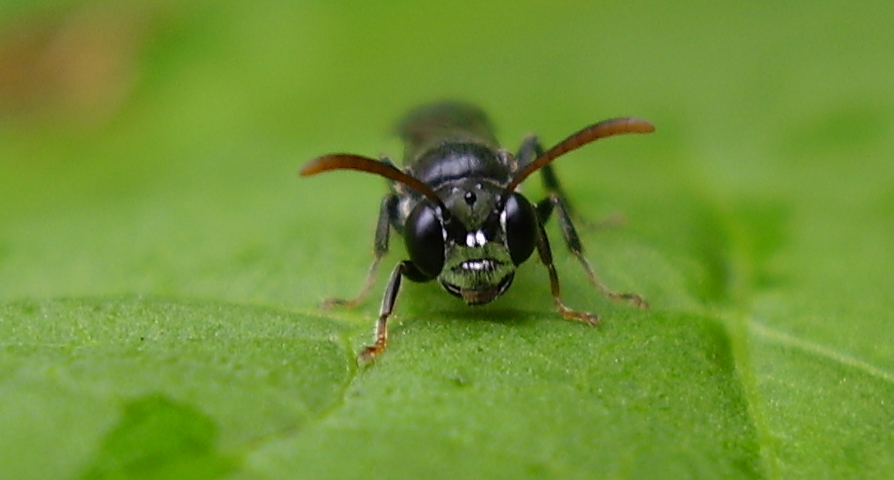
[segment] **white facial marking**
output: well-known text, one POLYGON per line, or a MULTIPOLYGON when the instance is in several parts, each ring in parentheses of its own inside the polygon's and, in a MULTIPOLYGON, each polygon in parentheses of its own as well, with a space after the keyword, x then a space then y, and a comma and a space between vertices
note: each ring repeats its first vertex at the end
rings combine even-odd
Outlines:
POLYGON ((483 245, 487 243, 487 240, 483 232, 479 230, 479 231, 476 232, 475 237, 479 245, 483 245))
POLYGON ((462 263, 462 269, 469 271, 490 271, 496 269, 493 261, 486 259, 481 259, 479 260, 470 260, 462 263))
POLYGON ((473 232, 469 232, 466 237, 466 242, 467 246, 471 248, 484 246, 487 242, 487 239, 482 231, 480 230, 473 232))

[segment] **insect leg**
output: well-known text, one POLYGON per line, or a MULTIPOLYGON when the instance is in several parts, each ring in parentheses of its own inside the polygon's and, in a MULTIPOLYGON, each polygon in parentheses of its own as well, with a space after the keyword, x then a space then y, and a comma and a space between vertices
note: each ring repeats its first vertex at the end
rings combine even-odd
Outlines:
MULTIPOLYGON (((537 203, 536 208, 538 216, 543 224, 549 219, 553 211, 556 211, 561 231, 567 247, 580 262, 587 274, 589 281, 606 297, 616 301, 626 301, 640 308, 649 308, 647 303, 640 295, 629 293, 616 293, 603 283, 595 273, 590 263, 583 254, 583 246, 572 219, 574 212, 551 165, 547 165, 540 170, 543 185, 548 194, 547 198, 537 203)), ((534 160, 543 153, 543 149, 538 140, 535 136, 528 136, 523 142, 518 155, 519 161, 522 166, 534 160)))
POLYGON ((535 135, 529 135, 524 138, 517 154, 517 158, 519 163, 519 169, 523 168, 545 152, 544 151, 538 139, 535 135))
POLYGON ((428 280, 409 260, 404 260, 397 265, 392 272, 383 297, 379 316, 376 324, 374 342, 373 344, 364 348, 358 356, 358 363, 367 363, 371 361, 385 349, 387 342, 387 319, 392 313, 400 288, 402 277, 407 276, 410 280, 419 281, 428 280))
POLYGON ((331 298, 324 300, 323 305, 326 308, 334 306, 356 307, 368 296, 374 283, 378 267, 381 260, 388 251, 389 246, 390 226, 396 211, 398 200, 394 194, 389 194, 381 200, 380 209, 375 232, 374 247, 373 251, 374 255, 374 259, 368 270, 364 284, 360 291, 355 297, 348 299, 331 298))
POLYGON ((584 255, 582 244, 572 221, 570 213, 561 196, 553 191, 546 199, 538 203, 538 214, 542 210, 551 211, 555 209, 559 226, 566 244, 571 253, 578 259, 587 274, 589 281, 606 297, 615 301, 625 301, 643 309, 648 308, 648 303, 639 295, 632 293, 617 293, 610 289, 595 273, 590 263, 584 255))
POLYGON ((558 311, 564 318, 586 322, 591 325, 596 325, 599 321, 599 317, 594 314, 572 310, 563 303, 560 297, 560 286, 558 276, 553 262, 551 250, 547 236, 542 224, 538 220, 538 231, 537 248, 541 261, 547 269, 549 273, 551 293, 558 311))

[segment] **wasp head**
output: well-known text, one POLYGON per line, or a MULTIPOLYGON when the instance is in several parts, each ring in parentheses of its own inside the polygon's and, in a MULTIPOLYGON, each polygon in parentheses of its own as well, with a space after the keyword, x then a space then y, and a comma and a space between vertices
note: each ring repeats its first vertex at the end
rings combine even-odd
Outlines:
POLYGON ((472 180, 466 180, 460 183, 445 187, 440 193, 443 207, 433 205, 426 201, 421 201, 407 219, 405 237, 411 260, 422 271, 438 280, 447 291, 462 298, 467 304, 485 304, 495 299, 507 290, 513 279, 516 268, 530 256, 534 248, 538 232, 536 215, 529 201, 516 192, 502 199, 503 187, 492 183, 472 180))

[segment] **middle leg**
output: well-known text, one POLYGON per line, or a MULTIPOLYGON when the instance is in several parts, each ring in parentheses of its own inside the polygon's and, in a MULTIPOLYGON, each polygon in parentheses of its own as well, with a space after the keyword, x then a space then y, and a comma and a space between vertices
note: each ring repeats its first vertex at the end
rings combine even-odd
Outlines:
POLYGON ((347 299, 337 298, 328 298, 323 301, 323 308, 330 308, 334 306, 341 306, 352 308, 357 306, 364 301, 369 294, 374 284, 377 271, 382 258, 388 253, 389 245, 390 227, 396 214, 397 198, 394 194, 390 194, 382 199, 376 227, 373 252, 374 254, 374 259, 368 270, 363 286, 358 294, 352 298, 347 299))
MULTIPOLYGON (((648 304, 640 295, 632 293, 617 293, 610 289, 595 273, 590 263, 584 255, 584 250, 578 234, 573 222, 574 212, 560 183, 551 165, 547 165, 540 170, 542 182, 547 194, 546 198, 537 203, 536 210, 540 221, 545 224, 555 210, 558 221, 566 246, 582 265, 591 283, 607 298, 617 301, 626 301, 640 308, 648 308, 648 304)), ((523 142, 518 154, 519 162, 522 167, 543 154, 543 148, 536 136, 528 136, 523 142)))

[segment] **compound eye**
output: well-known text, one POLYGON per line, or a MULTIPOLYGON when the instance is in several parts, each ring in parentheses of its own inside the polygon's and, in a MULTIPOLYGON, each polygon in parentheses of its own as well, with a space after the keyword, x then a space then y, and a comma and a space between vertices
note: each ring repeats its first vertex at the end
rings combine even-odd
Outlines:
POLYGON ((412 262, 421 272, 431 278, 435 278, 441 271, 443 267, 445 254, 444 229, 436 208, 423 201, 416 206, 407 219, 405 230, 405 239, 406 247, 412 262))
POLYGON ((508 247, 513 263, 518 266, 529 258, 535 248, 537 236, 537 221, 536 213, 530 202, 520 194, 514 192, 507 198, 504 208, 505 228, 508 247))

